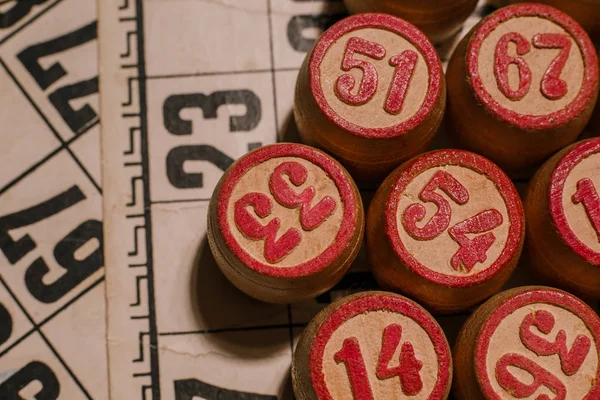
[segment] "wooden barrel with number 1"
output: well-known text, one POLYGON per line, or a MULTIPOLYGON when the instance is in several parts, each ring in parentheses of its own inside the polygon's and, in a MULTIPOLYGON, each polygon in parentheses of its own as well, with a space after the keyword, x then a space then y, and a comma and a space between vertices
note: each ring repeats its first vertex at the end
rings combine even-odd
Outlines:
POLYGON ((584 296, 600 299, 600 137, 576 143, 560 152, 547 161, 531 180, 524 201, 526 216, 528 223, 526 253, 529 258, 529 263, 537 273, 546 278, 552 284, 584 296))

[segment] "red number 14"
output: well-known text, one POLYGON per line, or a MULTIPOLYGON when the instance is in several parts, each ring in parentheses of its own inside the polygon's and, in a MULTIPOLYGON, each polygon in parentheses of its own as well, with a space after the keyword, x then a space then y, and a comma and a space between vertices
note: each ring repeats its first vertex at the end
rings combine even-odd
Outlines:
MULTIPOLYGON (((398 364, 394 367, 388 366, 400 342, 402 334, 402 326, 395 324, 391 324, 384 329, 383 333, 381 350, 376 370, 376 375, 379 380, 386 380, 397 376, 400 380, 401 387, 404 394, 411 396, 418 394, 422 389, 423 385, 420 375, 422 364, 415 356, 414 349, 411 343, 407 341, 402 344, 398 364)), ((375 400, 373 395, 365 363, 357 337, 351 337, 344 340, 342 347, 334 356, 334 360, 338 363, 344 363, 349 379, 354 399, 359 400, 375 400)))

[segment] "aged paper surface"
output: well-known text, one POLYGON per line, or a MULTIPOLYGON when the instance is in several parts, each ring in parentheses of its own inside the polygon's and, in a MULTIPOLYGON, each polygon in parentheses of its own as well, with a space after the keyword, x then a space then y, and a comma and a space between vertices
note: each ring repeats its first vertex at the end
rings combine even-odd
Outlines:
MULTIPOLYGON (((245 296, 227 282, 218 269, 208 247, 205 234, 208 202, 221 173, 238 157, 257 146, 296 138, 292 116, 293 90, 299 65, 321 31, 345 15, 342 1, 296 0, 103 0, 99 2, 100 22, 103 168, 107 279, 109 368, 111 399, 292 399, 289 373, 293 346, 303 327, 319 309, 351 291, 375 287, 362 252, 350 273, 334 290, 310 302, 294 306, 262 304, 245 296)), ((439 318, 450 337, 454 337, 467 315, 439 318)), ((466 24, 462 35, 482 16, 496 9, 493 4, 481 4, 466 24)), ((439 48, 445 62, 456 41, 439 48)), ((517 273, 511 285, 528 282, 517 273)), ((363 193, 366 206, 373 193, 363 193)), ((449 146, 443 138, 435 146, 449 146)))
POLYGON ((107 366, 105 344, 105 313, 100 154, 99 100, 98 89, 96 5, 94 0, 0 1, 0 136, 2 140, 0 179, 0 399, 108 399, 107 366))

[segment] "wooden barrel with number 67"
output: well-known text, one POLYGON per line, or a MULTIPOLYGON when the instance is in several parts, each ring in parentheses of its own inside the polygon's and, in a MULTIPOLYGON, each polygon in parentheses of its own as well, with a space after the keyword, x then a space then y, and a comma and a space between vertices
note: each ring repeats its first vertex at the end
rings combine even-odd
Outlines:
POLYGON ((574 142, 590 119, 598 95, 598 60, 593 44, 583 29, 570 17, 558 10, 541 4, 520 4, 503 8, 485 18, 466 35, 453 54, 447 70, 448 92, 448 117, 452 134, 460 145, 485 156, 500 166, 511 176, 520 177, 530 176, 541 163, 558 150, 574 142))

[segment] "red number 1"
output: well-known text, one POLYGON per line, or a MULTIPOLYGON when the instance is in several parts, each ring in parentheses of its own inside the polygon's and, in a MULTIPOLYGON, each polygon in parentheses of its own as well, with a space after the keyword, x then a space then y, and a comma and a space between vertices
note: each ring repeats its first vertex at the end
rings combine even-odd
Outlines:
POLYGON ((572 197, 572 203, 577 204, 582 203, 585 209, 587 215, 596 233, 600 242, 600 198, 592 181, 588 178, 583 178, 577 184, 577 191, 572 197))
POLYGON ((389 90, 387 99, 384 107, 385 111, 391 114, 397 114, 401 111, 416 65, 418 57, 417 53, 411 50, 406 50, 400 54, 393 57, 389 60, 390 65, 396 67, 393 79, 389 90))

